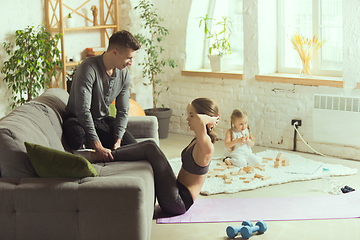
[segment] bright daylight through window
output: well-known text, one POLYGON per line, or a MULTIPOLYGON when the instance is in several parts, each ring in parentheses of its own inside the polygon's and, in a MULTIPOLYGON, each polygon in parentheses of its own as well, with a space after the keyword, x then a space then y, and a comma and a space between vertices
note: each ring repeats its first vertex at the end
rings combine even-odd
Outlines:
POLYGON ((313 75, 336 76, 342 76, 343 47, 342 32, 342 0, 278 0, 278 20, 279 26, 278 30, 279 34, 278 43, 278 72, 289 73, 299 73, 299 68, 302 68, 300 58, 298 52, 294 50, 289 39, 296 33, 304 35, 307 38, 312 39, 315 35, 319 42, 325 39, 325 43, 314 56, 311 61, 311 71, 313 75))
MULTIPOLYGON (((214 24, 221 21, 223 17, 229 17, 232 23, 231 30, 231 35, 229 40, 231 47, 231 59, 229 69, 238 70, 242 70, 244 46, 243 41, 243 25, 242 0, 211 0, 209 9, 208 13, 209 17, 215 19, 211 27, 213 31, 217 32, 221 32, 221 26, 214 24)), ((213 39, 205 39, 204 62, 204 68, 210 68, 210 63, 208 58, 209 48, 210 44, 212 44, 213 39)))

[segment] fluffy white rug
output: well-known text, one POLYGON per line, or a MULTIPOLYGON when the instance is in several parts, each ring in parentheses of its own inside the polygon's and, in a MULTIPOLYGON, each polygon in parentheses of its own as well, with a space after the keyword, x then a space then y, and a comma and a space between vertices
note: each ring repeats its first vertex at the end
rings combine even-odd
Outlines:
MULTIPOLYGON (((338 164, 328 164, 308 159, 296 154, 282 152, 280 151, 267 150, 256 154, 260 156, 268 158, 273 158, 274 160, 263 164, 265 165, 265 171, 262 171, 256 168, 255 169, 254 173, 247 173, 242 175, 232 176, 233 181, 229 184, 226 184, 223 178, 217 177, 207 177, 203 186, 200 194, 207 195, 222 193, 233 193, 241 191, 254 189, 267 186, 281 184, 296 181, 301 181, 321 178, 323 167, 329 168, 332 176, 343 176, 356 174, 358 170, 349 168, 338 164), (274 168, 274 163, 276 157, 279 152, 284 154, 289 161, 289 166, 283 166, 279 168, 274 168), (239 179, 240 176, 242 177, 253 178, 255 174, 271 177, 271 178, 264 180, 256 178, 248 183, 244 183, 244 180, 239 179)), ((181 167, 181 162, 180 158, 176 158, 169 161, 176 175, 177 175, 181 167)), ((218 167, 217 163, 221 163, 223 158, 214 158, 211 162, 209 170, 211 170, 218 167)), ((238 172, 239 168, 235 167, 221 172, 221 174, 230 174, 230 172, 238 172)))

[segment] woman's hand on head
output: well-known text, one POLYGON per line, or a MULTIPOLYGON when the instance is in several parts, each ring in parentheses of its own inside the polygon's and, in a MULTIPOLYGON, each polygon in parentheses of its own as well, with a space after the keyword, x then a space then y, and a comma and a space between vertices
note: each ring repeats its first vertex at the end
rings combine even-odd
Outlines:
POLYGON ((218 123, 220 119, 220 115, 216 116, 217 117, 212 117, 208 115, 204 114, 197 114, 200 119, 202 120, 205 125, 207 125, 210 130, 212 130, 218 123))

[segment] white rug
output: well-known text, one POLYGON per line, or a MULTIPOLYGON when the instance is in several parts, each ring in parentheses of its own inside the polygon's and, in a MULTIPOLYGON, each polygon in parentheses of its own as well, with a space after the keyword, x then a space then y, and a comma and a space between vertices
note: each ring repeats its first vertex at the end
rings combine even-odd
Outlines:
MULTIPOLYGON (((296 154, 282 152, 289 160, 289 166, 283 166, 279 168, 274 168, 274 162, 279 151, 268 150, 257 153, 258 156, 275 159, 264 164, 265 171, 262 171, 256 168, 255 169, 254 173, 248 173, 237 176, 232 176, 233 181, 229 184, 226 184, 223 178, 217 177, 207 177, 201 191, 201 194, 206 195, 225 193, 235 193, 241 191, 254 189, 267 186, 281 184, 296 181, 301 181, 321 178, 323 167, 329 168, 332 176, 343 176, 356 174, 358 170, 346 167, 339 164, 328 164, 308 159, 296 154), (248 183, 244 183, 244 180, 240 180, 239 177, 253 178, 255 174, 272 177, 268 179, 264 180, 256 178, 248 183)), ((169 161, 174 171, 175 175, 177 175, 181 167, 181 162, 180 158, 176 158, 169 161)), ((216 163, 222 163, 222 158, 214 158, 210 164, 209 171, 210 171, 218 167, 216 163)), ((238 172, 239 168, 235 167, 221 172, 223 174, 230 174, 230 172, 238 172)))

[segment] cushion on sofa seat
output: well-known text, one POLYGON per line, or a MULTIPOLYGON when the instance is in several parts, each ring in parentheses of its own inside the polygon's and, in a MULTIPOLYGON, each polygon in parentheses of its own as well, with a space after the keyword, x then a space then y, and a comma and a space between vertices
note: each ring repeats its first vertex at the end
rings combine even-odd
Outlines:
POLYGON ((0 121, 0 168, 2 177, 36 177, 37 175, 28 157, 24 143, 25 141, 62 151, 64 151, 64 149, 58 134, 55 130, 53 124, 49 119, 49 115, 54 114, 52 109, 41 103, 31 102, 19 107, 14 110, 0 121))
POLYGON ((33 166, 39 177, 56 178, 56 177, 73 178, 96 177, 97 173, 93 166, 92 166, 88 160, 83 157, 62 151, 57 150, 49 148, 39 145, 26 142, 23 144, 25 144, 29 158, 33 166))

